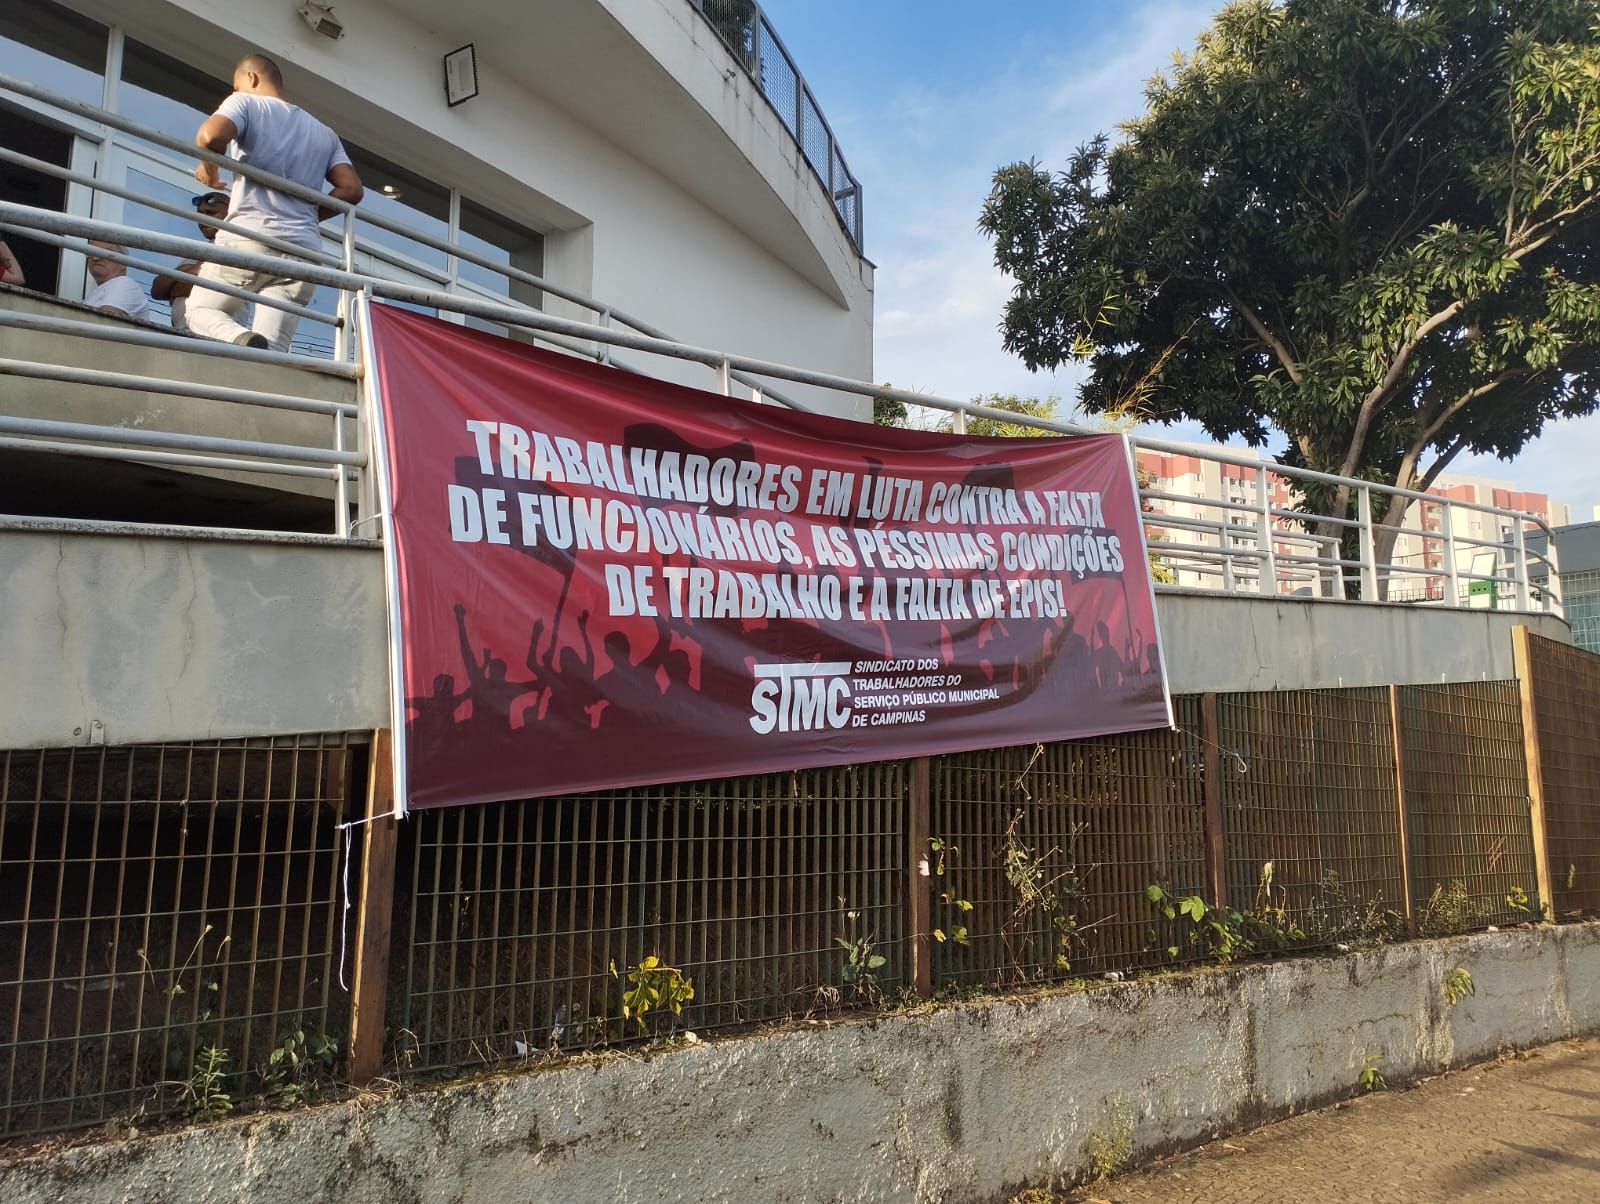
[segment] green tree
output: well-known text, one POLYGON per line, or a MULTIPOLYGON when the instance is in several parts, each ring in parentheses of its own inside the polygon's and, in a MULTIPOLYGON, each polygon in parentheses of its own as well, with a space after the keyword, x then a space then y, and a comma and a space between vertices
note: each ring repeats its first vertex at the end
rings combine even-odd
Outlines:
MULTIPOLYGON (((1045 398, 1023 397, 1016 395, 990 394, 973 398, 973 404, 1014 413, 1023 417, 1057 419, 1058 398, 1053 396, 1045 398)), ((977 436, 1030 437, 1046 436, 1054 433, 1020 422, 1009 422, 987 417, 969 416, 966 421, 965 434, 977 436)), ((948 433, 955 429, 954 415, 946 414, 938 423, 937 429, 948 433)))
MULTIPOLYGON (((1259 446, 1274 426, 1288 436, 1288 463, 1422 490, 1463 450, 1511 457, 1552 418, 1593 412, 1600 355, 1600 252, 1594 245, 1600 171, 1600 24, 1592 0, 1243 0, 1223 7, 1194 50, 1148 86, 1146 113, 1125 125, 1115 147, 1103 136, 1081 148, 1058 175, 1029 162, 1000 168, 978 224, 994 241, 996 262, 1016 283, 1003 320, 1004 344, 1034 370, 1089 359, 1081 406, 1104 412, 1143 381, 1142 409, 1154 420, 1196 419, 1217 440, 1238 435, 1259 446)), ((1379 558, 1386 560, 1406 505, 1398 499, 1380 513, 1379 558)), ((1347 509, 1348 489, 1309 490, 1313 504, 1347 509)))
POLYGON ((879 397, 873 399, 873 423, 880 426, 903 427, 908 426, 909 416, 906 404, 900 400, 879 397))

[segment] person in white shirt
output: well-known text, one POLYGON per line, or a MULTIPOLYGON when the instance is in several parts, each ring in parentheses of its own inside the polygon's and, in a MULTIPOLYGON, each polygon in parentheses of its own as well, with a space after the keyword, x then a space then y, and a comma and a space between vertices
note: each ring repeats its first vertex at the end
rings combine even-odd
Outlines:
MULTIPOLYGON (((332 186, 331 196, 352 204, 359 203, 364 189, 341 142, 329 127, 284 98, 281 71, 268 57, 253 53, 240 60, 233 77, 234 91, 198 129, 195 144, 319 191, 324 180, 332 186)), ((315 251, 320 245, 319 223, 336 212, 239 175, 232 188, 227 221, 315 251)), ((250 329, 234 319, 244 300, 197 286, 189 297, 186 318, 190 330, 200 336, 247 346, 286 351, 299 317, 277 308, 256 304, 250 329)), ((200 270, 200 281, 219 280, 265 297, 273 297, 305 305, 316 286, 275 271, 256 271, 207 263, 200 270)), ((215 244, 273 257, 284 253, 240 235, 221 231, 215 244)), ((221 187, 218 165, 206 161, 198 166, 194 175, 209 189, 221 187)))
MULTIPOLYGON (((142 288, 126 276, 126 266, 91 253, 87 258, 88 272, 97 285, 85 298, 85 305, 103 312, 135 319, 143 318, 149 308, 149 300, 142 288)), ((89 245, 119 254, 125 254, 125 249, 117 244, 92 239, 89 245)))

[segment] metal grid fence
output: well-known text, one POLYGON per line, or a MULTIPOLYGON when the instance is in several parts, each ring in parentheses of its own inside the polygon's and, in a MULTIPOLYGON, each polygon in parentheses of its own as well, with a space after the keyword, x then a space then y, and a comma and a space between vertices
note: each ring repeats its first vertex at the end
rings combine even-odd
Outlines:
POLYGON ((1184 894, 1199 893, 1205 872, 1202 787, 1203 755, 1197 735, 1198 699, 1175 699, 1180 730, 935 757, 930 768, 930 916, 939 935, 932 948, 932 985, 1015 986, 1159 964, 1169 939, 1151 935, 1159 925, 1146 889, 1158 883, 1184 894))
POLYGON ((311 1043, 344 1039, 347 998, 336 987, 338 853, 349 747, 343 736, 318 736, 151 746, 0 752, 0 1019, 8 1038, 0 1050, 0 1137, 192 1109, 191 1087, 202 1048, 221 1050, 213 1086, 239 1097, 263 1088, 261 1072, 290 1025, 311 1043))
POLYGON ((1556 918, 1573 919, 1600 914, 1600 655, 1538 637, 1529 637, 1531 699, 1537 738, 1553 909, 1556 918))
POLYGON ((419 813, 404 826, 397 911, 395 969, 390 989, 393 1064, 399 1072, 499 1062, 558 1048, 568 1051, 674 1029, 704 1030, 840 1007, 905 982, 903 915, 907 872, 905 765, 888 762, 419 813), (679 1021, 662 1012, 639 1026, 621 1016, 628 972, 651 956, 679 971, 695 990, 679 1021), (853 953, 871 977, 852 981, 846 971, 853 953))
POLYGON ((1409 687, 1400 692, 1401 734, 1405 746, 1404 785, 1412 870, 1413 909, 1424 936, 1538 918, 1537 884, 1523 732, 1516 681, 1409 687))
MULTIPOLYGON (((424 812, 398 826, 388 957, 386 1067, 394 1074, 440 1073, 653 1036, 835 1011, 940 987, 1013 987, 1206 957, 1186 922, 1161 919, 1148 888, 1261 910, 1263 865, 1274 865, 1264 901, 1315 943, 1396 936, 1408 844, 1414 918, 1424 935, 1529 919, 1539 905, 1517 683, 1177 698, 1175 730, 892 762, 424 812), (631 976, 650 959, 694 988, 678 1018, 659 1005, 641 1024, 622 1015, 631 976)), ((326 1036, 343 1054, 351 1002, 339 982, 342 840, 355 742, 341 735, 135 748, 0 753, 0 1010, 11 1036, 0 1050, 0 1137, 194 1108, 192 1087, 206 1047, 228 1052, 221 1085, 237 1096, 262 1092, 271 1053, 291 1031, 326 1036)), ((1549 779, 1573 785, 1574 813, 1552 794, 1557 862, 1597 868, 1592 726, 1548 727, 1549 779)), ((1573 658, 1560 648, 1536 664, 1541 714, 1588 716, 1600 689, 1590 660, 1559 680, 1544 664, 1573 658)))
POLYGON ((1320 945, 1395 934, 1405 909, 1390 694, 1386 688, 1232 694, 1219 698, 1220 781, 1224 804, 1224 854, 1229 904, 1243 913, 1284 912, 1286 920, 1306 936, 1295 944, 1320 945))

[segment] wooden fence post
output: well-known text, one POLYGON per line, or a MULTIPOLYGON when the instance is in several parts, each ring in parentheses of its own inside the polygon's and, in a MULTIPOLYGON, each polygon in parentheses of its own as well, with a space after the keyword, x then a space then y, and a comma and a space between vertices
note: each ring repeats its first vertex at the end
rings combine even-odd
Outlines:
POLYGON ((368 822, 363 825, 363 850, 351 1001, 350 1073, 353 1085, 362 1086, 381 1076, 382 1068, 393 900, 397 823, 393 816, 392 732, 387 728, 375 730, 371 746, 366 815, 368 822))
POLYGON ((1554 919, 1554 896, 1549 864, 1545 790, 1535 702, 1530 631, 1526 625, 1516 625, 1512 631, 1515 674, 1518 682, 1522 722, 1536 883, 1541 919, 1554 919))
POLYGON ((1404 728, 1399 686, 1391 684, 1389 688, 1394 757, 1394 765, 1401 880, 1404 914, 1408 935, 1415 937, 1417 933, 1412 880, 1412 862, 1405 774, 1406 765, 1404 728))
POLYGON ((931 926, 932 883, 929 842, 930 833, 930 765, 928 757, 916 757, 910 763, 909 798, 907 911, 912 985, 919 996, 926 998, 932 995, 931 950, 931 926))
POLYGON ((1217 693, 1207 691, 1202 697, 1201 723, 1204 763, 1205 830, 1207 841, 1207 875, 1211 905, 1225 909, 1228 905, 1227 879, 1224 836, 1224 808, 1222 792, 1220 729, 1217 693))

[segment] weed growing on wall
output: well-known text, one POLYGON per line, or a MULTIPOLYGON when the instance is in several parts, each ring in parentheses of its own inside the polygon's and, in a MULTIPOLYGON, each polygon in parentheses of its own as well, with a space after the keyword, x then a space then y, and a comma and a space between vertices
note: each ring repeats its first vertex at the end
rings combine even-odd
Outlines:
MULTIPOLYGON (((634 1020, 642 1035, 650 1035, 653 1026, 666 1012, 676 1019, 681 1017, 683 1006, 695 997, 694 984, 676 968, 665 964, 655 954, 644 958, 626 973, 626 986, 622 993, 622 1015, 625 1020, 634 1020)), ((609 969, 613 978, 622 979, 613 961, 609 969)))
POLYGON ((1419 921, 1419 928, 1423 936, 1436 937, 1460 934, 1469 931, 1474 925, 1478 917, 1473 906, 1464 881, 1460 879, 1450 879, 1447 883, 1436 885, 1429 897, 1419 921))
POLYGON ((973 904, 959 894, 954 886, 947 878, 947 869, 952 868, 960 852, 958 847, 941 838, 931 836, 928 840, 928 853, 923 863, 925 873, 933 879, 939 902, 952 917, 946 925, 933 927, 930 934, 941 943, 947 941, 963 945, 968 944, 968 930, 965 916, 973 910, 973 904))
POLYGON ((234 1106, 233 1098, 227 1087, 231 1057, 227 1050, 211 1046, 207 1046, 198 1051, 193 1072, 183 1084, 183 1099, 191 1119, 198 1122, 220 1119, 231 1113, 234 1106))
POLYGON ((301 1026, 285 1033, 269 1055, 267 1063, 261 1072, 265 1096, 270 1103, 282 1107, 293 1107, 314 1102, 325 1088, 333 1084, 339 1048, 336 1038, 301 1026))
MULTIPOLYGON (((881 1004, 883 998, 879 983, 879 973, 888 961, 884 956, 875 952, 875 934, 861 932, 858 928, 861 914, 859 910, 846 908, 844 914, 847 934, 835 938, 835 944, 844 951, 845 961, 841 971, 841 978, 844 985, 853 991, 856 999, 876 1005, 881 1004)), ((840 898, 841 906, 847 901, 840 898)))
POLYGON ((1131 1164, 1133 1149, 1133 1113, 1127 1101, 1119 1098, 1113 1104, 1104 1122, 1089 1134, 1086 1147, 1090 1171, 1095 1181, 1103 1181, 1120 1173, 1131 1164))
POLYGON ((1027 813, 1019 808, 1007 825, 1002 861, 1003 873, 1016 901, 1001 931, 1015 978, 1026 978, 1031 967, 1044 966, 1055 972, 1070 971, 1072 960, 1087 943, 1083 934, 1089 926, 1079 924, 1075 909, 1084 893, 1075 851, 1078 836, 1086 829, 1082 823, 1070 827, 1065 855, 1059 845, 1040 853, 1027 843, 1021 831, 1027 813))
POLYGON ((1378 1066, 1383 1056, 1381 1052, 1376 1054, 1369 1054, 1364 1058, 1363 1067, 1358 1075, 1358 1083, 1364 1091, 1369 1092, 1387 1089, 1387 1083, 1378 1066))
POLYGON ((1454 1006, 1467 997, 1475 994, 1475 985, 1469 972, 1464 967, 1456 967, 1444 978, 1443 991, 1450 1005, 1454 1006))

